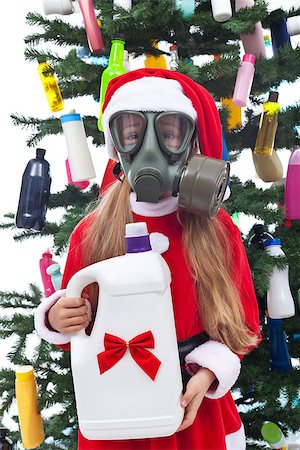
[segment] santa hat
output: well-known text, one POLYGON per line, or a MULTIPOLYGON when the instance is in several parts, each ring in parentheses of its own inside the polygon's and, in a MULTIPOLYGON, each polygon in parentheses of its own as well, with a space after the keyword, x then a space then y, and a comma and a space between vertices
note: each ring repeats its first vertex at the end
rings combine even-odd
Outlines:
POLYGON ((117 154, 114 148, 109 128, 109 119, 115 112, 123 110, 144 111, 180 111, 188 114, 191 118, 196 120, 201 154, 218 159, 222 159, 222 137, 220 119, 214 100, 208 91, 188 77, 180 73, 163 69, 148 69, 144 68, 126 73, 111 80, 108 86, 103 107, 102 123, 105 136, 106 148, 111 159, 118 160, 117 154))

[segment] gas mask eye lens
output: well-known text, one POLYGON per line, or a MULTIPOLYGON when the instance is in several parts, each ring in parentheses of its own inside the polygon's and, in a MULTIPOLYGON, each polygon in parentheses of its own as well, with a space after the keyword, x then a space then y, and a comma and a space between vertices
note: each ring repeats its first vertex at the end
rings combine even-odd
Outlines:
POLYGON ((155 127, 158 140, 162 149, 169 154, 182 154, 186 149, 192 137, 194 129, 194 125, 193 121, 189 117, 184 114, 176 112, 172 112, 170 113, 162 113, 157 116, 155 122, 155 127))
POLYGON ((116 114, 111 117, 110 121, 109 126, 114 144, 116 148, 120 153, 127 154, 131 154, 138 150, 142 142, 146 126, 145 119, 143 115, 139 113, 132 112, 128 112, 124 111, 116 114))

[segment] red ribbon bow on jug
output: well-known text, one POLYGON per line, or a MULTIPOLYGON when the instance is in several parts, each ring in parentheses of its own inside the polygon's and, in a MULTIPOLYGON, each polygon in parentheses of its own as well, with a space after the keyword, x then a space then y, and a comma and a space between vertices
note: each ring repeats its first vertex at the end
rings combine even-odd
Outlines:
POLYGON ((104 338, 104 346, 105 350, 97 355, 98 363, 101 375, 108 370, 118 362, 124 355, 128 347, 132 357, 135 361, 150 378, 154 381, 161 363, 161 361, 146 348, 154 348, 154 338, 151 331, 147 331, 138 335, 127 342, 120 338, 111 334, 105 333, 104 338))

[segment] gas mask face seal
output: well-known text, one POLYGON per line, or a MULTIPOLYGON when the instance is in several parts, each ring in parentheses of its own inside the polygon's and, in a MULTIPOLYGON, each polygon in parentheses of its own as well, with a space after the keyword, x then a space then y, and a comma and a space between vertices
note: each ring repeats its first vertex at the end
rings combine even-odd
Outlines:
POLYGON ((158 144, 160 149, 170 162, 175 162, 179 160, 189 147, 195 130, 195 125, 193 120, 185 113, 173 111, 155 113, 155 112, 147 113, 132 111, 121 111, 112 115, 109 122, 109 127, 114 145, 117 150, 127 162, 133 161, 134 158, 143 145, 145 134, 148 127, 148 122, 152 121, 158 144))

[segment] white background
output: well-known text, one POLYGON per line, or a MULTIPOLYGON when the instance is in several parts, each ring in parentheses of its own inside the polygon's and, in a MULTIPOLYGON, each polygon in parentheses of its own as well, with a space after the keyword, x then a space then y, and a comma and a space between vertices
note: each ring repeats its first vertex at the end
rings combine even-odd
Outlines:
MULTIPOLYGON (((1 128, 0 199, 0 221, 4 221, 3 214, 7 212, 16 213, 17 209, 22 175, 28 160, 35 157, 35 148, 29 149, 26 145, 26 140, 31 130, 23 130, 19 127, 14 127, 9 116, 12 112, 27 117, 47 118, 51 116, 44 92, 37 71, 37 63, 25 62, 24 54, 25 46, 23 40, 25 35, 33 33, 33 29, 25 23, 25 17, 28 11, 35 11, 43 13, 42 0, 16 0, 2 2, 1 24, 0 28, 1 38, 2 61, 0 74, 1 100, 0 106, 1 128)), ((47 247, 51 247, 53 241, 49 238, 39 238, 18 243, 13 242, 13 231, 0 231, 1 266, 0 277, 0 291, 13 290, 21 291, 26 290, 30 282, 38 283, 42 289, 38 263, 42 253, 47 247)), ((51 165, 52 179, 51 193, 62 190, 67 182, 64 162, 67 155, 67 151, 64 136, 46 137, 38 146, 46 149, 46 158, 51 165)), ((233 164, 233 173, 237 174, 243 182, 249 179, 255 180, 258 186, 269 187, 256 177, 250 149, 245 149, 239 163, 233 164)), ((89 114, 98 116, 99 105, 89 96, 88 98, 65 101, 65 113, 74 107, 82 115, 89 114)), ((97 175, 96 181, 100 184, 107 159, 104 150, 99 148, 93 148, 89 140, 89 145, 97 175)), ((284 107, 300 98, 299 81, 296 86, 285 84, 280 93, 280 104, 284 107)), ((282 5, 286 8, 300 5, 300 1, 287 0, 283 2, 274 0, 270 4, 270 9, 274 9, 282 5)), ((7 340, 0 345, 0 366, 8 365, 5 357, 7 350, 13 341, 7 340)), ((280 154, 286 174, 289 152, 283 150, 280 154)), ((65 19, 82 23, 82 19, 79 12, 65 19)), ((143 61, 133 63, 132 68, 143 67, 143 61)), ((294 47, 298 41, 299 36, 291 39, 294 47)), ((5 425, 15 428, 6 417, 5 425)), ((241 222, 246 228, 250 226, 248 221, 241 222)), ((64 258, 60 260, 56 258, 63 268, 64 258)), ((48 211, 47 218, 51 219, 52 215, 48 211)))

